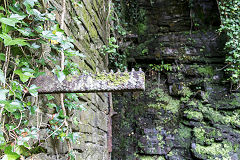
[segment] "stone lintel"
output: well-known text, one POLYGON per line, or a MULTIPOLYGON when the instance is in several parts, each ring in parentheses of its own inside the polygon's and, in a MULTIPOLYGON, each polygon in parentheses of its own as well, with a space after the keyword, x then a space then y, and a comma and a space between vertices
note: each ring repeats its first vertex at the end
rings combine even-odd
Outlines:
POLYGON ((39 87, 38 92, 40 94, 63 93, 79 93, 102 92, 120 92, 129 91, 127 92, 134 91, 144 91, 145 89, 145 74, 142 70, 136 71, 134 69, 130 72, 121 72, 119 71, 115 73, 112 71, 109 73, 103 72, 95 74, 84 74, 77 76, 72 76, 67 78, 61 82, 58 79, 55 75, 48 75, 40 76, 33 80, 31 84, 34 84, 39 87))

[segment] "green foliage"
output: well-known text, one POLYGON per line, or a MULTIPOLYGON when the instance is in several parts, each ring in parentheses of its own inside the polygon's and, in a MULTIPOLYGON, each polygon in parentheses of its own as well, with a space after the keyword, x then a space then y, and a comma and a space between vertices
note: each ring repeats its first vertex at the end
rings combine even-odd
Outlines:
MULTIPOLYGON (((1 47, 0 60, 4 63, 0 63, 0 120, 1 124, 0 137, 0 148, 3 152, 2 159, 15 160, 21 157, 27 157, 36 151, 37 146, 31 145, 30 141, 35 142, 39 140, 39 128, 29 125, 28 115, 36 116, 37 105, 28 98, 24 98, 27 93, 34 97, 38 96, 37 90, 39 87, 35 85, 30 85, 31 79, 43 74, 42 70, 45 68, 51 69, 53 73, 57 75, 59 82, 65 80, 68 76, 76 74, 80 72, 77 64, 72 61, 74 55, 83 59, 84 55, 75 50, 73 38, 67 37, 63 30, 59 28, 59 25, 55 19, 55 14, 46 12, 39 0, 26 0, 22 1, 14 0, 5 0, 5 5, 0 7, 0 39, 1 47), (65 69, 61 70, 59 56, 63 51, 65 59, 64 63, 65 69), (45 51, 43 46, 50 46, 50 53, 42 53, 41 50, 45 51)), ((47 106, 57 111, 49 122, 48 136, 56 138, 63 141, 67 139, 74 142, 79 135, 68 132, 68 128, 64 124, 64 120, 65 116, 62 109, 59 105, 53 103, 55 97, 47 95, 48 102, 47 106)), ((76 109, 82 110, 85 108, 79 103, 78 94, 67 94, 64 101, 65 105, 69 111, 76 109)), ((50 10, 51 8, 45 8, 50 10)))
POLYGON ((103 55, 107 54, 109 59, 110 67, 113 67, 121 69, 125 69, 127 67, 124 64, 125 58, 126 60, 126 55, 124 54, 120 54, 118 51, 119 46, 117 45, 117 41, 115 37, 111 37, 109 40, 109 42, 107 46, 105 44, 103 47, 101 51, 101 52, 103 55))
POLYGON ((110 31, 110 36, 108 39, 108 44, 104 45, 101 49, 100 51, 104 56, 108 56, 109 66, 109 68, 115 69, 117 68, 122 70, 126 69, 126 54, 124 53, 120 53, 119 47, 119 43, 122 43, 123 39, 123 35, 124 37, 127 33, 123 26, 124 22, 121 19, 121 12, 119 11, 120 7, 120 5, 117 5, 118 3, 113 4, 110 0, 109 4, 110 8, 109 15, 110 31))
POLYGON ((162 63, 158 65, 156 64, 152 64, 148 65, 153 69, 151 70, 158 71, 172 71, 172 65, 170 64, 165 64, 162 60, 162 63))
POLYGON ((198 67, 197 69, 200 74, 208 75, 213 76, 214 75, 214 71, 213 67, 209 66, 205 67, 198 67))
POLYGON ((182 86, 184 87, 181 88, 183 89, 178 92, 184 97, 181 97, 181 101, 187 103, 190 99, 193 94, 194 96, 194 94, 189 87, 182 86))
POLYGON ((225 70, 232 75, 230 78, 232 82, 239 85, 240 79, 240 29, 240 18, 239 20, 240 14, 240 10, 239 5, 240 7, 240 1, 238 0, 231 0, 233 1, 223 0, 220 1, 216 0, 218 1, 219 9, 220 9, 221 21, 222 23, 220 28, 220 32, 224 32, 227 34, 228 38, 227 42, 225 45, 225 49, 228 53, 226 57, 226 63, 228 64, 228 68, 225 70))
POLYGON ((140 34, 144 34, 147 28, 146 23, 146 18, 145 14, 146 14, 144 9, 143 8, 142 10, 139 4, 141 4, 137 1, 121 0, 117 0, 113 3, 115 3, 115 11, 120 18, 120 23, 127 27, 128 29, 133 31, 135 33, 140 34))

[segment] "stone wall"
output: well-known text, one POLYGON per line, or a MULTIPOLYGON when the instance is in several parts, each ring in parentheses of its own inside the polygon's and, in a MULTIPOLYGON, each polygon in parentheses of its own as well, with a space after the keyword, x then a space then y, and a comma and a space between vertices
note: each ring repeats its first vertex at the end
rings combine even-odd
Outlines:
MULTIPOLYGON (((139 21, 133 21, 130 19, 125 18, 134 24, 129 28, 133 27, 132 32, 136 35, 126 39, 130 47, 122 47, 123 52, 130 54, 129 59, 129 67, 142 67, 146 73, 146 92, 141 92, 127 93, 115 95, 114 102, 114 110, 118 113, 113 118, 113 160, 161 160, 230 159, 235 160, 240 159, 240 154, 239 139, 240 135, 239 120, 239 93, 230 93, 231 86, 227 80, 227 76, 224 71, 224 62, 225 54, 223 50, 226 37, 217 33, 217 29, 219 22, 216 3, 212 0, 203 0, 193 1, 193 6, 189 7, 188 1, 150 0, 152 1, 142 0, 137 4, 139 8, 136 13, 143 13, 144 18, 140 17, 139 21)), ((132 13, 128 9, 129 5, 124 7, 124 12, 132 13)))
MULTIPOLYGON (((108 0, 88 0, 78 1, 66 0, 66 13, 64 21, 64 29, 67 35, 73 38, 75 47, 77 49, 87 57, 82 59, 77 57, 74 57, 73 61, 77 63, 81 71, 84 72, 94 73, 97 71, 103 71, 107 65, 105 57, 101 55, 99 51, 102 46, 106 44, 109 33, 106 20, 108 13, 108 0)), ((68 119, 69 127, 72 132, 79 135, 79 137, 72 146, 77 160, 105 160, 109 158, 107 139, 108 125, 108 116, 109 104, 108 93, 89 93, 85 94, 79 94, 78 98, 85 109, 84 111, 76 110, 67 113, 69 117, 68 119)), ((38 114, 40 118, 30 117, 31 120, 29 125, 37 125, 41 128, 40 135, 40 141, 45 140, 47 141, 41 145, 46 153, 42 153, 34 155, 31 158, 39 160, 67 159, 67 153, 68 151, 67 144, 51 137, 47 138, 48 124, 51 117, 54 117, 55 110, 47 107, 46 104, 49 103, 45 95, 41 95, 39 98, 40 108, 38 114)), ((62 7, 62 0, 50 0, 46 5, 47 8, 53 8, 52 12, 56 14, 56 18, 59 23, 63 7, 62 7)), ((54 103, 60 104, 59 97, 56 93, 54 103)), ((49 64, 49 69, 51 69, 51 64, 49 64)))

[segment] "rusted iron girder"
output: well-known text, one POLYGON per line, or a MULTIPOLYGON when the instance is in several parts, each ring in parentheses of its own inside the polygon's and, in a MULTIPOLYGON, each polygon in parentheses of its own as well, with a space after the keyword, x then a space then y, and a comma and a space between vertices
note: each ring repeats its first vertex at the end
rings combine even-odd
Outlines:
POLYGON ((140 69, 139 71, 135 71, 134 69, 130 72, 127 71, 123 72, 117 71, 119 72, 114 73, 112 70, 109 74, 104 71, 100 73, 94 74, 81 74, 83 75, 69 77, 62 81, 63 82, 58 81, 58 78, 54 75, 48 75, 40 76, 33 80, 32 83, 39 87, 38 92, 40 94, 63 93, 79 93, 102 92, 113 92, 136 91, 141 91, 145 90, 145 76, 144 72, 140 69))

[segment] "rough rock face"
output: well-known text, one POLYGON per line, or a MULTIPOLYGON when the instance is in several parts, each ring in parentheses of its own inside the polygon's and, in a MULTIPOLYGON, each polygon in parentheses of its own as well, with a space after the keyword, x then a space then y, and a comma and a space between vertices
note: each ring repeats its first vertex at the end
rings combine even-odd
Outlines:
MULTIPOLYGON (((223 49, 225 41, 225 37, 217 33, 215 28, 219 25, 219 21, 216 4, 214 0, 202 0, 194 1, 193 5, 190 9, 187 1, 180 1, 154 0, 152 1, 142 0, 139 2, 140 10, 138 13, 144 13, 145 18, 135 22, 130 19, 125 19, 135 23, 134 30, 137 38, 128 40, 131 45, 129 48, 123 48, 123 51, 129 53, 129 65, 143 67, 146 72, 146 92, 141 92, 127 93, 115 95, 114 105, 114 109, 118 114, 113 117, 113 152, 112 159, 117 160, 195 160, 197 159, 204 160, 208 159, 213 160, 219 159, 236 160, 240 159, 240 149, 239 145, 240 129, 239 111, 240 107, 240 93, 229 93, 230 85, 226 80, 228 75, 224 74, 224 53, 223 49), (195 15, 195 18, 191 17, 190 13, 195 15)), ((125 5, 125 11, 130 13, 129 8, 125 5)))
MULTIPOLYGON (((67 35, 72 37, 75 41, 74 43, 75 47, 86 56, 83 60, 81 58, 75 57, 74 61, 79 65, 80 70, 90 73, 96 73, 96 70, 101 71, 106 70, 105 56, 100 55, 99 49, 107 42, 107 38, 109 34, 106 24, 107 10, 108 6, 106 0, 84 0, 77 2, 78 1, 66 0, 66 7, 67 5, 64 29, 67 35)), ((69 117, 68 120, 72 133, 80 135, 73 145, 73 150, 78 160, 103 160, 108 159, 109 156, 107 142, 108 118, 109 102, 107 93, 86 93, 78 98, 85 109, 84 111, 76 110, 68 113, 69 117)), ((46 104, 49 102, 44 94, 39 97, 40 108, 39 113, 39 118, 29 115, 30 122, 29 123, 30 126, 39 124, 40 129, 40 140, 47 140, 42 146, 44 153, 38 153, 43 151, 38 150, 36 154, 28 159, 46 160, 59 159, 68 159, 67 150, 68 152, 67 144, 51 138, 46 139, 47 135, 48 125, 50 118, 52 118, 55 113, 53 109, 48 108, 46 104)), ((60 16, 62 12, 62 0, 49 0, 46 6, 50 8, 54 8, 53 12, 56 14, 56 19, 60 22, 60 16)), ((55 98, 54 102, 58 105, 60 105, 59 95, 55 94, 55 98)))

